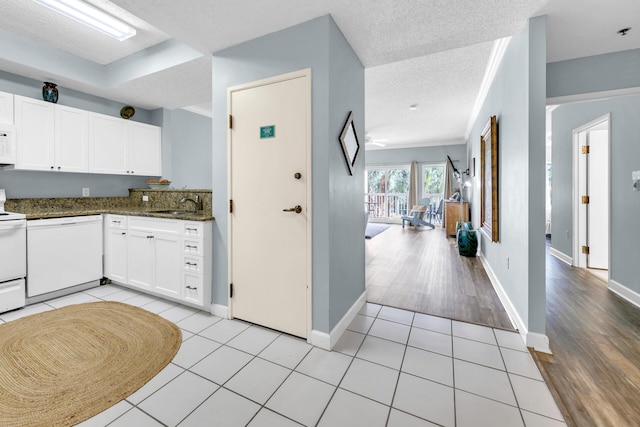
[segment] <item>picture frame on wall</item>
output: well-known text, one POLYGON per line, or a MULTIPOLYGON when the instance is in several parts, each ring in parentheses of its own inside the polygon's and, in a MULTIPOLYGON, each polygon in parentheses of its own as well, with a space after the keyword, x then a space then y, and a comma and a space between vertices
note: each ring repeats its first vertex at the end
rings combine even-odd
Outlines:
POLYGON ((353 118, 353 112, 350 111, 341 133, 339 139, 348 169, 349 175, 353 175, 353 172, 358 154, 360 150, 360 146, 353 118))
POLYGON ((480 164, 481 218, 481 229, 490 237, 492 242, 499 242, 499 175, 498 152, 499 148, 498 141, 498 125, 496 116, 491 116, 481 134, 480 164))

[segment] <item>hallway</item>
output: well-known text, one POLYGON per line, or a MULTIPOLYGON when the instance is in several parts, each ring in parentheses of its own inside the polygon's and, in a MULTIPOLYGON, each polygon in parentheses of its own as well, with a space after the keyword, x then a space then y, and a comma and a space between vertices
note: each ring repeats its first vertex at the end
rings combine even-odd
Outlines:
POLYGON ((547 383, 555 395, 558 404, 569 426, 628 427, 640 425, 640 313, 640 309, 608 290, 605 282, 585 270, 572 267, 547 254, 547 316, 546 333, 549 338, 553 356, 537 353, 539 366, 547 383))

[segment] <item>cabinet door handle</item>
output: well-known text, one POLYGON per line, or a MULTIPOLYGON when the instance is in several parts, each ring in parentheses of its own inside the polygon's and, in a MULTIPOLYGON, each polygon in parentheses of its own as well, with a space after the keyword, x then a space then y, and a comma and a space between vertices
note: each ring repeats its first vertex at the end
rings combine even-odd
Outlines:
POLYGON ((122 232, 121 235, 126 235, 126 233, 124 232, 122 232))
POLYGON ((186 289, 193 290, 197 290, 197 289, 196 287, 192 287, 187 285, 186 288, 186 289))

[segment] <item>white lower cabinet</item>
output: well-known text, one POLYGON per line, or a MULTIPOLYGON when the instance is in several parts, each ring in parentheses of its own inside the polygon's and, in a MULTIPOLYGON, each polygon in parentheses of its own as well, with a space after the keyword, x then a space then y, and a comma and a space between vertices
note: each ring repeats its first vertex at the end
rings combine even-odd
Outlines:
POLYGON ((142 217, 106 215, 105 226, 105 276, 115 282, 127 285, 146 292, 200 307, 209 310, 211 301, 211 253, 206 248, 211 247, 211 223, 142 217))
POLYGON ((127 260, 127 234, 126 230, 113 229, 109 229, 104 233, 105 237, 105 244, 104 253, 111 254, 107 257, 105 257, 105 277, 109 277, 111 280, 126 284, 128 275, 127 270, 128 263, 127 260))

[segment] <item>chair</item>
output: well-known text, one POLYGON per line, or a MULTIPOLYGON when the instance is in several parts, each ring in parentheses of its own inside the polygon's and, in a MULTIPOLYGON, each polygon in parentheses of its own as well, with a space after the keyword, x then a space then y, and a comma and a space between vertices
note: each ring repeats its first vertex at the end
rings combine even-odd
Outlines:
POLYGON ((435 228, 434 225, 422 219, 427 210, 427 207, 423 205, 414 205, 410 212, 408 216, 401 216, 402 222, 402 227, 405 228, 405 222, 408 222, 416 228, 423 225, 428 226, 435 228))
POLYGON ((426 208, 425 216, 428 216, 428 221, 432 220, 431 219, 431 207, 430 209, 431 204, 431 200, 429 197, 421 199, 418 203, 418 205, 421 205, 426 206, 427 210, 426 208))
POLYGON ((431 217, 434 217, 437 221, 441 223, 442 221, 442 215, 444 199, 440 199, 438 207, 437 210, 432 210, 430 213, 431 217))

